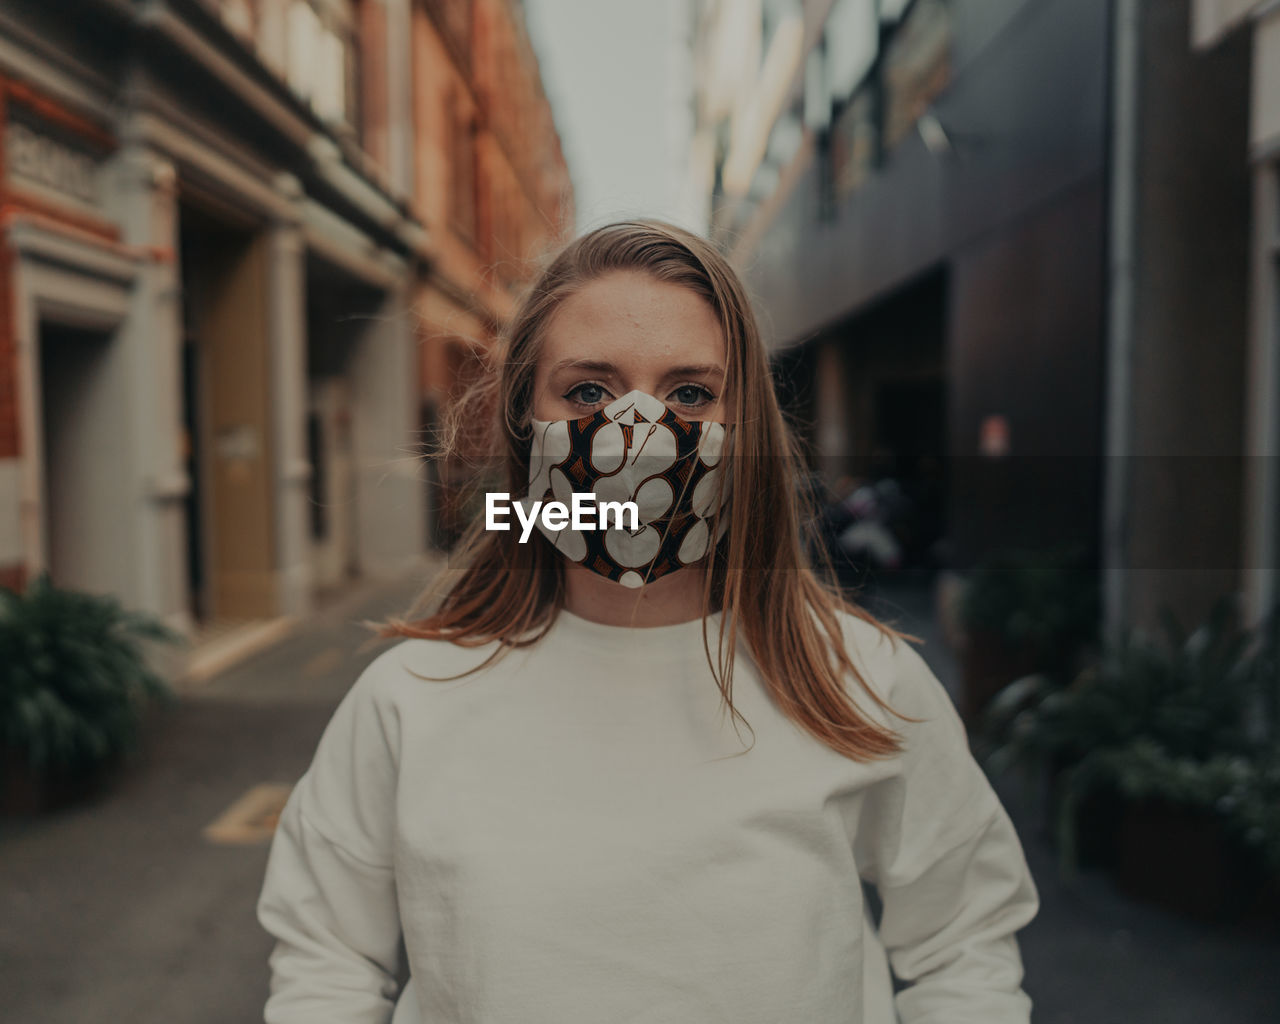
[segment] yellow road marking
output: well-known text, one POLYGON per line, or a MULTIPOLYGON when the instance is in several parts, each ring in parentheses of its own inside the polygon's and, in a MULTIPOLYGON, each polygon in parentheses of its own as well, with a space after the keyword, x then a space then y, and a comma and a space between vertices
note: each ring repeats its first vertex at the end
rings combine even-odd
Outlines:
POLYGON ((263 783, 253 787, 235 801, 216 819, 203 830, 204 837, 212 842, 223 844, 255 844, 269 842, 275 830, 280 814, 292 789, 292 783, 263 783))
POLYGON ((324 675, 338 668, 342 663, 345 653, 343 647, 333 646, 325 649, 314 656, 304 664, 302 671, 304 676, 313 677, 324 675))

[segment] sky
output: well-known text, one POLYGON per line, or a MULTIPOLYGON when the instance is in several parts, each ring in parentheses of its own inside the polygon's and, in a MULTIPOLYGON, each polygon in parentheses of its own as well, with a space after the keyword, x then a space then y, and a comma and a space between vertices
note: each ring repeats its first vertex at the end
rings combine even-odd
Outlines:
POLYGON ((524 0, 525 16, 574 186, 578 231, 624 216, 646 215, 663 217, 694 229, 700 229, 686 199, 687 145, 692 131, 687 44, 687 13, 691 0, 524 0))

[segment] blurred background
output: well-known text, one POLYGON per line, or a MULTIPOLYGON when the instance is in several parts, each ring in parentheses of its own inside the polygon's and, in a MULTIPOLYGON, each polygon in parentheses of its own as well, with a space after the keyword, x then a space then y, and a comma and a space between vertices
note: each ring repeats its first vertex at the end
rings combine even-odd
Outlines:
POLYGON ((13 1022, 261 1020, 270 943, 253 916, 274 819, 339 699, 372 655, 359 621, 404 610, 476 513, 462 463, 426 464, 420 453, 487 354, 543 257, 576 233, 624 216, 659 216, 712 237, 743 275, 761 316, 781 398, 807 450, 813 543, 854 598, 914 635, 968 723, 972 744, 1018 825, 1044 904, 1021 941, 1038 1022, 1280 1021, 1280 594, 1280 4, 1258 0, 0 0, 0 993, 13 1022))

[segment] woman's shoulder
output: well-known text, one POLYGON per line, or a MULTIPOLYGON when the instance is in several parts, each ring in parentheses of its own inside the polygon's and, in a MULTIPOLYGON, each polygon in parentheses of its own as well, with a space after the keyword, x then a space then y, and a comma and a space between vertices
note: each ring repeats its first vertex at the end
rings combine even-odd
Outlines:
POLYGON ((886 707, 859 700, 860 709, 901 736, 903 748, 894 760, 903 770, 929 777, 951 779, 943 788, 954 795, 964 787, 984 802, 988 796, 981 774, 972 761, 965 727, 950 695, 915 643, 885 630, 886 625, 843 610, 838 614, 846 637, 846 648, 865 683, 886 707))
POLYGON ((396 701, 407 693, 421 693, 425 687, 452 688, 474 679, 501 662, 499 644, 497 640, 476 644, 462 644, 443 639, 429 639, 405 637, 395 641, 375 656, 359 673, 352 687, 352 692, 361 698, 379 704, 396 701))
POLYGON ((906 638, 895 635, 886 624, 845 609, 837 609, 836 614, 843 635, 845 650, 867 685, 883 700, 891 704, 904 698, 914 702, 922 696, 921 690, 929 691, 941 685, 914 643, 906 638))

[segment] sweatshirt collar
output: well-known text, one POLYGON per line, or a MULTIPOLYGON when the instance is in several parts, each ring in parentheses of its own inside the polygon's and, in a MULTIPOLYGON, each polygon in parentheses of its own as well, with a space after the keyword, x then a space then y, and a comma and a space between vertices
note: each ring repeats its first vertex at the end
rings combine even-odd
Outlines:
POLYGON ((703 652, 703 623, 706 622, 706 632, 713 654, 717 645, 722 615, 717 611, 704 619, 700 617, 679 623, 657 626, 634 626, 606 624, 586 619, 561 607, 551 630, 574 642, 600 649, 639 651, 645 656, 661 659, 668 655, 685 658, 692 651, 703 652))

